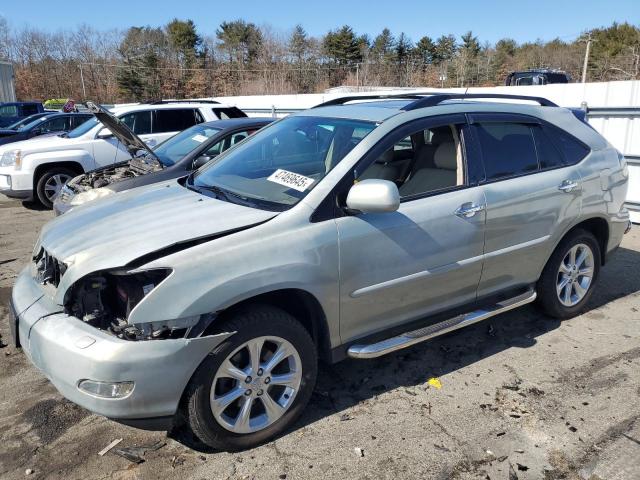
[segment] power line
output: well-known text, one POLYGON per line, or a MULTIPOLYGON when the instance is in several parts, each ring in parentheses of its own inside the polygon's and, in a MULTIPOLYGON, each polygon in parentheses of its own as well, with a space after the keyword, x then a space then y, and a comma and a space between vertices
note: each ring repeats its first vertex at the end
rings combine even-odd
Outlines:
POLYGON ((356 63, 348 65, 336 66, 294 67, 289 67, 265 69, 228 69, 223 66, 218 68, 194 68, 172 67, 160 67, 138 66, 127 64, 113 64, 82 62, 80 68, 84 65, 93 66, 115 68, 157 70, 197 71, 202 71, 243 73, 258 73, 275 72, 290 71, 294 72, 307 71, 330 70, 339 70, 359 68, 364 63, 356 63))

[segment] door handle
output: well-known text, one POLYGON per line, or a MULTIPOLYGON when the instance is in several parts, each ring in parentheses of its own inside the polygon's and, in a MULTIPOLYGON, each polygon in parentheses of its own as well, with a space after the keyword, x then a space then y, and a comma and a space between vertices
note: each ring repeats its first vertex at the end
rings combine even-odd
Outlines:
POLYGON ((465 203, 456 209, 455 214, 456 215, 462 218, 469 218, 473 217, 477 213, 482 211, 485 209, 485 205, 478 205, 471 202, 467 202, 469 203, 465 203))
POLYGON ((565 192, 565 193, 569 193, 578 187, 578 183, 572 180, 564 180, 558 187, 559 190, 565 192))

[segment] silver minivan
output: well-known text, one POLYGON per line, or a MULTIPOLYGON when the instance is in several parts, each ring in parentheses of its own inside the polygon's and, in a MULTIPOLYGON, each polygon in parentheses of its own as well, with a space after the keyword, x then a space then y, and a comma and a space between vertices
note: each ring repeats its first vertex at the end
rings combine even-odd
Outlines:
POLYGON ((600 135, 570 111, 541 98, 494 95, 410 94, 386 98, 370 95, 343 98, 285 118, 260 131, 190 176, 129 190, 77 208, 45 226, 34 249, 32 262, 17 278, 11 300, 15 340, 65 397, 96 413, 136 426, 166 428, 180 417, 206 445, 227 450, 250 448, 284 431, 303 410, 313 391, 319 358, 332 363, 348 357, 364 359, 380 356, 534 301, 549 315, 565 319, 585 309, 600 271, 631 224, 624 206, 628 173, 624 158, 600 135))

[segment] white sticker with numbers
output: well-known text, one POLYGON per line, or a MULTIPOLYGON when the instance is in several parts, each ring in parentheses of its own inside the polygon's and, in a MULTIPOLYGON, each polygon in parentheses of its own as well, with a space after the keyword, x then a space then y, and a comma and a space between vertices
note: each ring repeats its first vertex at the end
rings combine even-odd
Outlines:
POLYGON ((277 169, 272 175, 267 178, 269 181, 303 192, 314 182, 314 179, 289 171, 281 169, 277 169))
POLYGON ((200 143, 201 143, 207 140, 208 139, 206 136, 199 134, 197 134, 192 137, 192 140, 196 141, 200 143))

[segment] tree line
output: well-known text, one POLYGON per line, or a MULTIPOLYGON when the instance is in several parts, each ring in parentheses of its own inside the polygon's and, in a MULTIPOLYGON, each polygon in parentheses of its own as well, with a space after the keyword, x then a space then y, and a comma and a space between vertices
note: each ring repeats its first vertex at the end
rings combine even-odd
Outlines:
POLYGON ((580 79, 587 38, 593 39, 588 67, 588 81, 640 79, 640 28, 626 23, 586 31, 573 41, 559 39, 519 43, 508 37, 493 44, 482 41, 470 31, 460 36, 445 35, 435 38, 425 35, 415 41, 402 32, 396 34, 386 28, 376 35, 360 34, 347 25, 329 31, 321 37, 310 36, 300 24, 287 33, 241 20, 223 21, 212 36, 199 33, 193 21, 175 19, 162 27, 136 26, 123 30, 100 31, 84 24, 73 29, 50 32, 30 27, 17 30, 0 16, 0 58, 14 63, 17 94, 20 99, 74 98, 78 100, 93 99, 105 103, 158 99, 261 94, 313 93, 337 86, 461 87, 501 85, 509 71, 536 68, 556 68, 566 71, 576 80, 580 79))

